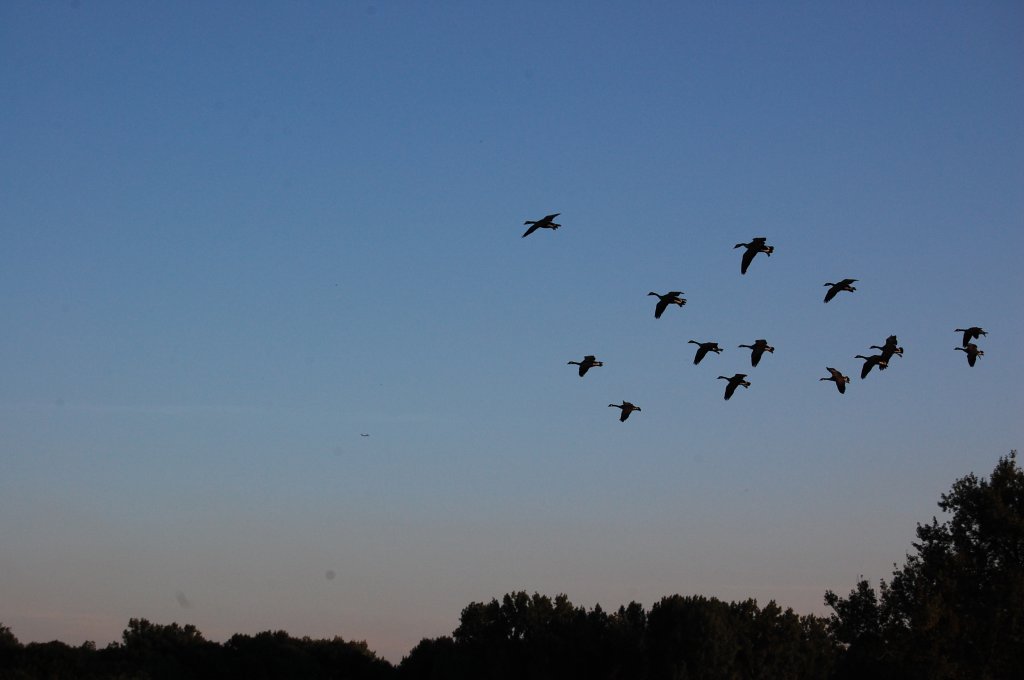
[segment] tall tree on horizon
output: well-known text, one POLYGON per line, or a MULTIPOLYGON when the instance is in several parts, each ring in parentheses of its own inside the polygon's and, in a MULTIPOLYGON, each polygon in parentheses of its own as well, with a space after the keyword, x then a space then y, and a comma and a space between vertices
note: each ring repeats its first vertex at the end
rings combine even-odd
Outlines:
POLYGON ((880 581, 879 596, 863 577, 846 599, 828 590, 824 601, 835 610, 829 625, 835 640, 848 646, 840 668, 840 677, 908 678, 992 680, 1015 677, 1024 666, 1024 475, 1013 451, 999 460, 989 479, 980 479, 972 473, 956 481, 937 505, 951 517, 941 524, 934 516, 930 523, 918 524, 914 554, 909 554, 902 568, 895 569, 890 582, 880 581))

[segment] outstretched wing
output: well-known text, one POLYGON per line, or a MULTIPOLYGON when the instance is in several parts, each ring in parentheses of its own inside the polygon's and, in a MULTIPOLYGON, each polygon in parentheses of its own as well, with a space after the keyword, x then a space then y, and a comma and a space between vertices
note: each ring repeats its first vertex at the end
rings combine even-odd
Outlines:
POLYGON ((533 222, 528 230, 524 233, 523 233, 522 237, 526 238, 525 237, 531 234, 535 231, 541 226, 540 222, 533 222))
POLYGON ((838 390, 841 395, 845 393, 847 378, 837 369, 830 367, 826 367, 832 376, 831 378, 836 384, 838 390))
POLYGON ((752 248, 748 248, 743 253, 743 258, 739 265, 739 273, 746 273, 746 267, 749 267, 754 260, 754 256, 758 254, 758 252, 752 248))
POLYGON ((669 298, 667 294, 666 296, 660 298, 656 306, 655 313, 655 317, 656 319, 660 318, 667 307, 669 303, 669 298))
POLYGON ((729 400, 733 394, 739 382, 734 379, 730 379, 725 389, 724 399, 729 400))
POLYGON ((694 365, 699 364, 701 360, 705 357, 708 352, 710 348, 707 344, 703 344, 699 346, 694 359, 694 365))
POLYGON ((758 254, 758 249, 753 247, 755 245, 751 243, 751 246, 743 252, 743 258, 739 265, 739 273, 746 273, 746 267, 749 267, 754 260, 754 256, 758 254))
POLYGON ((840 290, 840 284, 834 284, 827 292, 823 302, 827 303, 833 299, 840 290))

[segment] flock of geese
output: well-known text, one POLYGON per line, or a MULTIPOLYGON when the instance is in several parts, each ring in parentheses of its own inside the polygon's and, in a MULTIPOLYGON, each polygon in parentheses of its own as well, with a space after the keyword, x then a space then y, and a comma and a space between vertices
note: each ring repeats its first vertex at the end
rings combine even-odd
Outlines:
MULTIPOLYGON (((878 354, 854 356, 864 361, 860 375, 861 379, 865 379, 872 369, 877 367, 879 371, 887 369, 893 356, 903 357, 904 350, 898 343, 897 335, 890 335, 882 345, 873 345, 869 348, 878 350, 878 354)), ((953 349, 965 352, 969 366, 973 367, 978 357, 985 355, 973 341, 987 335, 986 331, 976 325, 966 328, 958 328, 953 332, 962 333, 962 346, 953 349)), ((740 273, 745 275, 755 256, 762 253, 770 257, 774 250, 774 246, 768 245, 766 237, 755 237, 748 243, 737 243, 733 249, 745 248, 741 258, 740 273)), ((655 319, 660 319, 670 305, 684 306, 687 302, 682 291, 672 291, 662 294, 652 291, 647 294, 658 298, 654 312, 655 319)), ((847 278, 837 282, 828 282, 823 285, 828 288, 823 303, 829 303, 841 292, 855 292, 857 279, 847 278)), ((554 221, 561 213, 545 215, 541 220, 528 220, 523 223, 530 226, 521 237, 525 238, 540 229, 556 230, 562 225, 554 221)), ((737 347, 751 349, 751 367, 757 367, 765 352, 774 353, 774 348, 764 339, 757 339, 751 344, 742 344, 737 347)), ((748 389, 752 383, 746 379, 748 374, 737 373, 732 376, 717 376, 727 382, 724 393, 724 399, 729 400, 740 386, 748 389)), ((716 342, 701 342, 690 339, 688 343, 698 345, 693 364, 698 364, 710 353, 720 354, 723 350, 716 342)), ((830 375, 818 380, 834 382, 840 394, 844 394, 850 378, 834 367, 825 367, 830 375)), ((605 365, 593 355, 585 355, 582 361, 569 361, 568 365, 576 365, 581 379, 592 368, 605 365)), ((634 411, 641 411, 641 407, 625 400, 620 404, 608 404, 620 410, 619 422, 625 422, 634 411)))

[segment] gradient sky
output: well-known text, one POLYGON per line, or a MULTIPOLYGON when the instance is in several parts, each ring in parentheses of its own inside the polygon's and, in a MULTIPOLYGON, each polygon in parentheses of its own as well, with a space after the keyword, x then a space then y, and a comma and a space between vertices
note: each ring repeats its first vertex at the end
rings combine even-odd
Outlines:
POLYGON ((0 620, 23 641, 115 641, 130 617, 195 624, 210 640, 265 630, 360 640, 395 662, 421 638, 451 633, 465 604, 524 589, 609 608, 677 593, 776 601, 801 613, 826 613, 822 594, 888 575, 957 476, 990 473, 999 456, 1020 445, 1024 274, 1024 5, 1018 2, 720 3, 641 2, 76 2, 10 0, 0 4, 0 358, 0 620), (860 380, 858 355, 894 332, 907 351, 888 371, 860 380), (760 234, 777 248, 740 276, 738 243, 760 234), (690 304, 655 321, 648 291, 685 290, 690 304), (954 327, 986 327, 978 366, 968 368, 954 327), (523 221, 560 211, 563 228, 521 238, 523 221), (859 290, 823 305, 824 282, 857 277, 859 290), (719 341, 726 351, 693 367, 690 339, 719 341), (753 385, 725 403, 720 375, 747 372, 753 385), (777 347, 755 370, 739 345, 758 338, 777 347), (581 380, 567 361, 591 352, 607 363, 581 380), (827 364, 854 376, 845 397, 823 381, 827 364), (644 408, 622 424, 608 404, 624 398, 644 408))

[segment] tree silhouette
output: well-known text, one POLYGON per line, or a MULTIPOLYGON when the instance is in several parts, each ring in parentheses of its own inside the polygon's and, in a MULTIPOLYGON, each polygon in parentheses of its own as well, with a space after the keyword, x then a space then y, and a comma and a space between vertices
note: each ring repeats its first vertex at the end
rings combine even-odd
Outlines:
POLYGON ((882 580, 878 597, 863 578, 846 599, 827 591, 826 602, 835 610, 829 626, 836 640, 849 646, 843 660, 840 677, 969 678, 981 680, 1017 677, 1024 665, 1024 474, 1016 463, 1016 450, 1000 459, 988 480, 970 474, 956 481, 950 492, 941 496, 939 508, 952 516, 947 521, 918 525, 914 554, 908 555, 904 566, 895 570, 890 584, 882 580))
POLYGON ((209 641, 191 624, 154 624, 145 619, 131 619, 119 642, 98 651, 91 642, 74 648, 58 641, 22 645, 7 626, 0 625, 0 680, 34 679, 293 678, 364 680, 478 680, 586 678, 590 680, 693 680, 727 678, 731 680, 899 680, 1000 680, 1019 677, 1024 661, 1024 477, 1014 451, 1000 460, 988 480, 969 475, 956 481, 938 504, 950 519, 918 525, 914 552, 876 591, 863 576, 846 598, 827 591, 824 599, 834 612, 829 619, 799 615, 772 602, 760 608, 754 599, 727 603, 712 597, 674 595, 662 598, 648 611, 634 601, 610 614, 597 605, 590 609, 573 605, 565 594, 550 597, 521 591, 465 606, 453 635, 421 640, 397 667, 377 657, 364 643, 332 639, 293 638, 282 630, 234 636, 222 644, 209 641))

